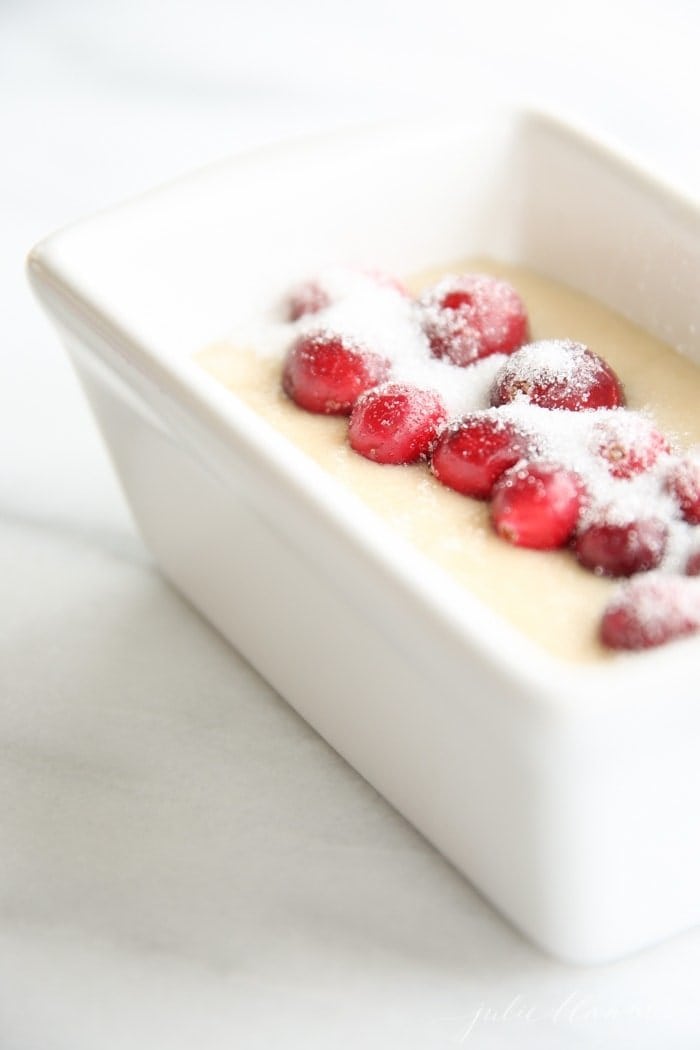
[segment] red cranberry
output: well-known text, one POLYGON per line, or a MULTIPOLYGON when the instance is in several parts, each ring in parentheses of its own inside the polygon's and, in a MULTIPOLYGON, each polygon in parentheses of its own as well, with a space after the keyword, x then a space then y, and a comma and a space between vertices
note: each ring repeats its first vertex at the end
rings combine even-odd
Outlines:
POLYGON ((290 321, 295 321, 306 315, 317 313, 331 304, 331 297, 328 291, 318 279, 311 279, 300 284, 291 292, 288 302, 288 312, 290 321))
POLYGON ((465 274, 446 278, 424 293, 420 300, 423 328, 428 339, 433 357, 446 357, 458 366, 467 366, 477 360, 495 353, 510 353, 528 339, 528 320, 524 303, 516 291, 508 282, 484 274, 465 274))
POLYGON ((692 552, 688 558, 685 568, 685 574, 689 576, 695 576, 700 575, 700 549, 699 549, 692 552))
POLYGON ((355 269, 351 267, 341 267, 326 273, 304 281, 294 288, 288 298, 288 316, 290 321, 296 321, 303 317, 317 313, 361 289, 375 286, 386 289, 391 289, 403 296, 409 297, 409 292, 403 284, 392 275, 376 269, 355 269))
POLYGON ((613 599, 605 610, 600 627, 601 641, 611 649, 639 650, 661 645, 673 639, 693 633, 700 629, 700 583, 682 577, 661 575, 655 578, 649 577, 633 581, 622 589, 613 599))
POLYGON ((656 568, 660 563, 665 551, 668 531, 666 525, 656 517, 619 524, 604 522, 592 524, 581 531, 575 539, 574 547, 579 563, 597 574, 614 577, 631 575, 656 568))
POLYGON ((387 383, 368 392, 358 399, 350 415, 348 435, 351 447, 357 452, 374 461, 386 464, 406 464, 427 457, 446 418, 446 412, 438 395, 430 390, 423 390, 401 383, 387 383))
POLYGON ((509 422, 492 413, 476 413, 466 417, 443 432, 432 453, 431 465, 433 473, 445 485, 463 494, 480 499, 488 498, 495 482, 505 470, 514 465, 532 451, 532 439, 509 422))
POLYGON ((546 408, 576 411, 587 409, 614 408, 625 403, 620 382, 609 365, 584 345, 568 340, 545 340, 529 344, 512 354, 497 373, 491 393, 491 405, 498 406, 515 401, 526 401, 546 408))
POLYGON ((692 525, 700 525, 700 462, 690 457, 685 457, 673 463, 666 480, 667 489, 675 498, 679 506, 683 518, 692 525))
POLYGON ((378 354, 352 346, 340 335, 319 331, 300 336, 292 345, 286 357, 283 372, 283 387, 288 396, 304 409, 317 413, 342 415, 349 414, 356 400, 362 393, 386 379, 389 372, 389 363, 378 354))
POLYGON ((381 287, 391 289, 397 292, 406 298, 410 298, 410 292, 404 283, 394 275, 379 269, 373 268, 367 268, 360 271, 367 277, 377 285, 381 287))
POLYGON ((657 461, 660 455, 671 450, 666 438, 644 417, 632 412, 617 412, 594 425, 592 433, 592 446, 595 453, 605 460, 610 473, 614 478, 627 479, 651 469, 657 461))
POLYGON ((579 477, 573 472, 552 464, 524 464, 510 469, 495 483, 492 494, 491 513, 494 526, 499 535, 516 545, 539 549, 550 549, 563 546, 572 534, 580 514, 583 490, 579 477))

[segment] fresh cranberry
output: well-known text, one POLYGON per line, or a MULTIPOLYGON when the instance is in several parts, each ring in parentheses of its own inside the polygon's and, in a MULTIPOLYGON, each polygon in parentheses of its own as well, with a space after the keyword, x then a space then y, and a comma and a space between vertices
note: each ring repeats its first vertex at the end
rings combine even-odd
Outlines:
POLYGON ((692 552, 688 558, 685 568, 685 574, 689 576, 695 576, 700 575, 700 549, 699 549, 692 552))
POLYGON ((375 268, 365 268, 361 272, 378 286, 394 290, 406 298, 410 298, 410 292, 406 286, 401 280, 391 273, 375 268))
POLYGON ((583 490, 579 477, 571 471, 555 465, 542 463, 517 465, 502 475, 493 487, 491 509, 492 522, 499 535, 518 546, 540 549, 558 548, 565 544, 576 526, 581 509, 583 490))
POLYGON ((352 346, 340 335, 318 331, 300 336, 292 345, 286 357, 283 372, 283 387, 288 396, 304 409, 316 413, 341 415, 349 413, 358 397, 364 392, 387 378, 390 364, 378 354, 352 346))
POLYGON ((689 457, 685 457, 673 463, 666 480, 667 489, 675 498, 679 506, 683 518, 692 525, 700 525, 700 461, 689 457))
POLYGON ((591 441, 593 451, 604 460, 611 475, 616 478, 627 479, 651 469, 657 461, 660 455, 670 451, 670 446, 664 435, 660 432, 644 417, 632 412, 615 412, 600 422, 595 424, 592 430, 591 441))
POLYGON ((525 342, 528 337, 528 320, 524 303, 516 291, 508 282, 484 274, 465 274, 446 278, 422 295, 420 301, 422 322, 433 356, 440 358, 445 357, 458 366, 465 366, 494 353, 510 353, 525 342))
POLYGON ((666 525, 658 518, 649 518, 620 524, 608 522, 595 523, 582 530, 575 539, 574 548, 580 564, 599 575, 616 577, 627 576, 657 568, 665 553, 668 530, 666 525))
POLYGON ((351 447, 367 458, 385 464, 406 464, 427 457, 446 418, 446 412, 438 395, 431 390, 424 390, 401 383, 387 383, 364 394, 356 403, 350 416, 348 434, 351 447))
POLYGON ((585 345, 568 340, 542 340, 523 347, 510 356, 496 375, 491 393, 491 405, 498 406, 515 401, 524 401, 551 409, 579 410, 617 407, 625 403, 620 382, 608 364, 585 345))
POLYGON ((498 477, 532 451, 533 440, 508 421, 500 418, 494 413, 476 413, 465 417, 442 433, 432 453, 431 465, 433 473, 445 485, 465 495, 483 499, 488 498, 498 477))
POLYGON ((300 284, 291 292, 288 302, 288 312, 290 321, 295 321, 306 315, 317 313, 331 305, 331 296, 320 280, 316 279, 310 279, 300 284))
POLYGON ((396 277, 383 271, 375 269, 355 269, 351 267, 340 267, 325 274, 303 281, 290 292, 287 304, 289 321, 296 321, 303 317, 317 313, 363 288, 377 287, 392 290, 407 298, 410 294, 404 285, 396 277))
POLYGON ((700 629, 700 582, 677 576, 661 575, 636 580, 623 587, 606 608, 601 622, 600 635, 602 642, 611 649, 639 650, 661 645, 673 639, 694 633, 700 629))

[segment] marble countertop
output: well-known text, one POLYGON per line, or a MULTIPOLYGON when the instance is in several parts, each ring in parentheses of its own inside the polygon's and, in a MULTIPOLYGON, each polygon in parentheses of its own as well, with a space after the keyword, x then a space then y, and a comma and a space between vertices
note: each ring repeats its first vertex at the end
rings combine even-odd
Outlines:
POLYGON ((441 1048, 449 1046, 678 1049, 700 1045, 700 929, 611 966, 579 970, 547 959, 526 943, 260 679, 159 577, 130 520, 75 377, 25 283, 22 258, 37 239, 57 227, 194 166, 256 144, 385 116, 476 106, 490 94, 553 105, 617 140, 672 182, 691 191, 700 184, 698 40, 700 10, 693 2, 561 4, 438 0, 430 6, 361 0, 350 5, 271 1, 255 7, 210 0, 193 5, 145 0, 9 0, 0 9, 0 125, 2 129, 0 275, 3 326, 0 485, 0 784, 0 1047, 4 1050, 230 1050, 235 1047, 441 1048))

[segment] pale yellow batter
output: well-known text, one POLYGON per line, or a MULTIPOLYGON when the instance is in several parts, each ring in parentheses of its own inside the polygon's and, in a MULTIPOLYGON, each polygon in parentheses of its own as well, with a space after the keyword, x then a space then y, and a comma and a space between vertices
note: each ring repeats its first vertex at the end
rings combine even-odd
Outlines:
MULTIPOLYGON (((610 657, 596 640, 600 614, 615 584, 583 570, 568 551, 540 552, 510 546, 491 531, 487 504, 466 498, 437 483, 426 466, 390 466, 374 464, 351 451, 346 442, 347 419, 308 414, 289 401, 280 389, 280 361, 260 357, 251 349, 222 344, 209 347, 197 356, 203 366, 328 471, 343 482, 426 555, 437 562, 477 596, 555 655, 568 660, 589 660, 610 657)), ((527 304, 533 339, 568 338, 587 344, 611 364, 623 382, 629 408, 650 407, 660 427, 684 445, 700 443, 700 369, 657 340, 589 298, 528 271, 491 262, 471 260, 449 268, 448 272, 486 271, 511 280, 527 304)), ((441 273, 431 273, 409 283, 416 290, 435 281, 441 273)))

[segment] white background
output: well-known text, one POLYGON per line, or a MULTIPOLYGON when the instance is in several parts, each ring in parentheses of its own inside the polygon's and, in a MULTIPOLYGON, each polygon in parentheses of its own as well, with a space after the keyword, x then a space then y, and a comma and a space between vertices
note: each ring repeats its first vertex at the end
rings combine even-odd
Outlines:
POLYGON ((676 1050, 700 1046, 700 930, 686 934, 616 965, 587 970, 558 965, 528 946, 161 581, 133 528, 68 363, 24 284, 23 255, 50 230, 187 169, 259 143, 390 115, 479 107, 488 96, 543 102, 613 137, 671 181, 692 192, 700 183, 698 46, 700 7, 691 0, 564 3, 355 0, 351 3, 122 0, 3 0, 0 9, 0 813, 0 1047, 4 1050, 228 1050, 263 1047, 348 1048, 538 1047, 676 1050))

